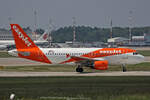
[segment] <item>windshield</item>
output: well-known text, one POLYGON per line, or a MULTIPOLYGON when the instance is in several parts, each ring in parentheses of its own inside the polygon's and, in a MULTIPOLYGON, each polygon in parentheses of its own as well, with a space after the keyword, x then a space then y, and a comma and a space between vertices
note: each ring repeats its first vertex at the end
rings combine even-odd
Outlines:
POLYGON ((138 55, 138 53, 137 52, 133 52, 133 55, 138 55))

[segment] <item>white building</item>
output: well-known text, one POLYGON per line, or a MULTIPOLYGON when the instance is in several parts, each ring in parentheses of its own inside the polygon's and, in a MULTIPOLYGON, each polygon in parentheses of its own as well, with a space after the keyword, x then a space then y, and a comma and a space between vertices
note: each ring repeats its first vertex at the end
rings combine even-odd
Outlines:
POLYGON ((132 42, 145 42, 145 36, 132 36, 132 42))
MULTIPOLYGON (((13 40, 12 31, 11 31, 0 29, 0 40, 13 40)), ((32 31, 30 29, 26 29, 25 31, 32 40, 32 31)))
POLYGON ((129 39, 122 37, 114 37, 116 38, 111 38, 106 41, 109 43, 117 44, 128 43, 129 39))

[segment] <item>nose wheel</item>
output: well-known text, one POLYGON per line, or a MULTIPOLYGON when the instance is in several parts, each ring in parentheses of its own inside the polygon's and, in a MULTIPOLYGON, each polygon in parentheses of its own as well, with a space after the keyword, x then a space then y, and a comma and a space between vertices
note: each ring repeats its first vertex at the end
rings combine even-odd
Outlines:
POLYGON ((81 65, 78 65, 77 69, 76 67, 76 72, 81 72, 79 73, 83 72, 83 69, 81 65))
POLYGON ((125 72, 127 71, 125 64, 122 64, 122 71, 125 72))

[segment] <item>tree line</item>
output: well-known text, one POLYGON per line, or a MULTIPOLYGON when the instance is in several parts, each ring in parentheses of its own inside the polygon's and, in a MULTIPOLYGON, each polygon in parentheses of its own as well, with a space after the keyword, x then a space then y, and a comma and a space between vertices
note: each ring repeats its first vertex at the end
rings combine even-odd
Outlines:
MULTIPOLYGON (((87 26, 77 26, 76 29, 76 41, 79 42, 107 42, 107 39, 110 38, 110 29, 108 28, 104 28, 92 27, 94 28, 87 26)), ((70 25, 69 27, 66 27, 60 28, 52 32, 53 41, 55 42, 59 42, 72 41, 73 39, 73 29, 70 25)), ((124 28, 120 27, 113 27, 113 32, 112 37, 122 37, 129 38, 129 28, 127 27, 124 28)), ((133 28, 132 29, 132 36, 141 36, 145 34, 150 34, 150 27, 135 27, 133 28)))
MULTIPOLYGON (((107 39, 110 38, 110 29, 108 28, 91 27, 89 26, 76 26, 76 41, 79 42, 107 42, 107 39)), ((62 27, 56 30, 52 31, 52 34, 53 42, 59 42, 72 41, 73 39, 73 28, 72 26, 68 26, 66 27, 62 27)), ((113 27, 113 32, 112 37, 122 37, 129 38, 129 27, 113 27)), ((150 34, 150 26, 146 27, 136 27, 132 28, 132 36, 141 36, 145 34, 150 34)), ((39 27, 36 31, 36 33, 41 34, 45 33, 44 32, 44 29, 40 28, 39 27)), ((22 28, 25 30, 31 30, 30 27, 26 27, 28 28, 22 28)), ((6 29, 4 29, 0 28, 1 31, 6 31, 6 29)))

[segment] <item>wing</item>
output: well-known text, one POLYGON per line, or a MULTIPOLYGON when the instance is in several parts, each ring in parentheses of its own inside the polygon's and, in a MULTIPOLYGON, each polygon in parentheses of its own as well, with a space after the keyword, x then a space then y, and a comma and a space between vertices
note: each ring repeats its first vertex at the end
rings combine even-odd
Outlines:
MULTIPOLYGON (((70 59, 61 63, 61 64, 73 62, 78 63, 83 63, 90 62, 99 61, 103 61, 105 59, 101 58, 92 58, 80 56, 81 57, 77 56, 70 56, 70 59)), ((67 54, 67 56, 68 56, 68 55, 67 54)))
POLYGON ((103 61, 105 59, 101 58, 94 58, 84 57, 72 56, 70 57, 76 61, 103 61))

